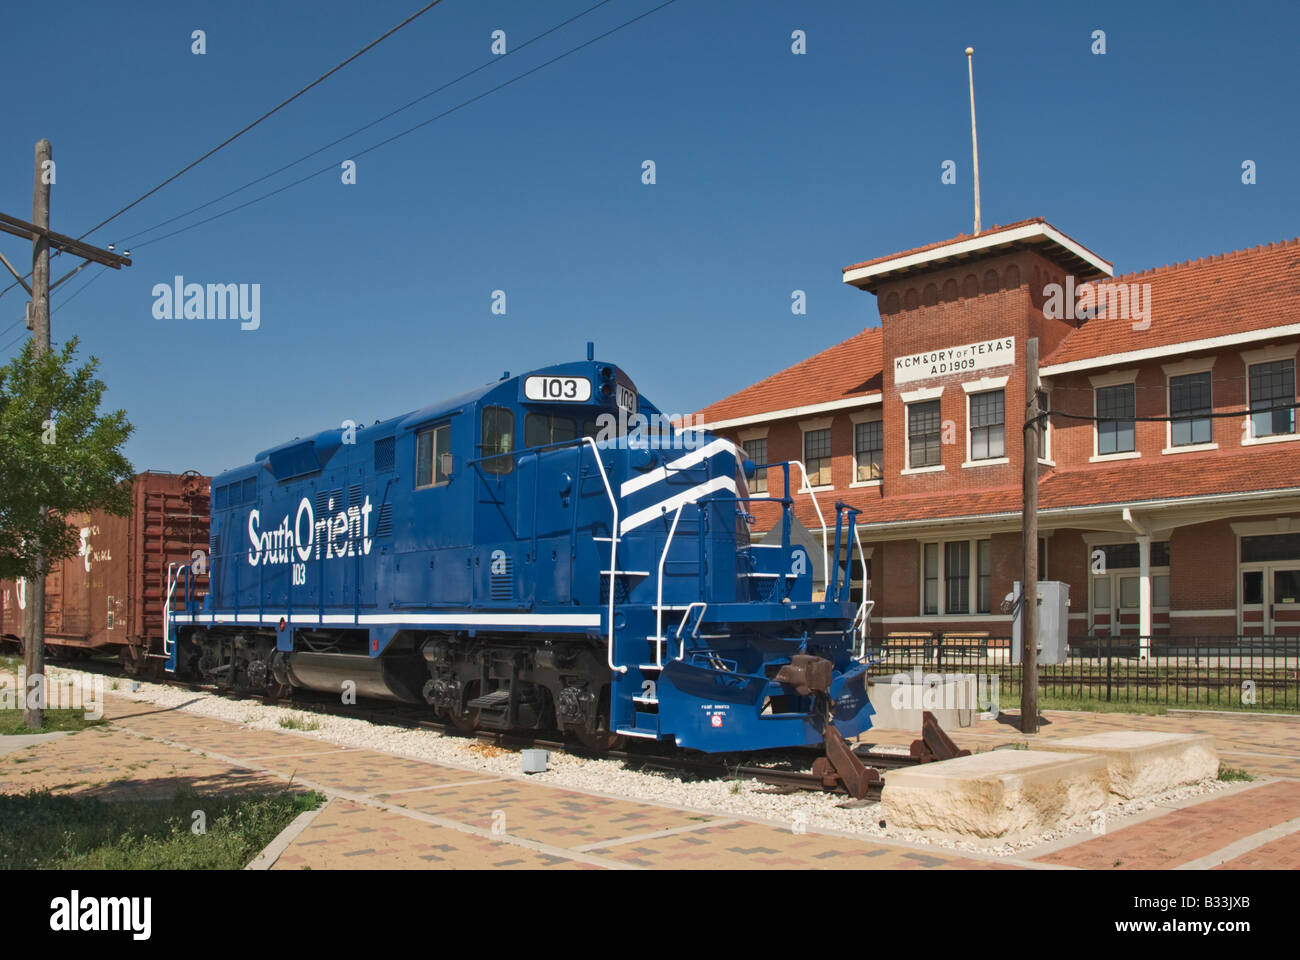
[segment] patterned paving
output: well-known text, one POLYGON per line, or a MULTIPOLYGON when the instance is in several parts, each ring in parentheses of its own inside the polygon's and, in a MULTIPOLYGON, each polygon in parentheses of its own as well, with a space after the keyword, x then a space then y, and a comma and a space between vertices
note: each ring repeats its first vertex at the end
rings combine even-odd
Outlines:
POLYGON ((397 815, 341 799, 333 799, 278 859, 272 870, 313 869, 599 869, 593 865, 397 815))
POLYGON ((1237 841, 1300 816, 1300 781, 1277 781, 1242 791, 1236 794, 1170 811, 1156 818, 1106 834, 1038 858, 1038 862, 1093 869, 1168 869, 1214 853, 1237 841))
POLYGON ((695 828, 719 818, 665 807, 652 806, 512 780, 504 780, 493 783, 381 798, 408 808, 485 829, 499 828, 515 836, 567 849, 585 846, 630 836, 684 828, 695 828))
MULTIPOLYGON (((109 697, 105 712, 111 723, 0 756, 0 792, 18 792, 41 787, 78 794, 137 799, 174 795, 178 789, 202 792, 281 789, 287 784, 320 788, 332 798, 281 854, 274 869, 600 869, 945 869, 1012 868, 1020 865, 933 848, 832 835, 619 799, 359 749, 338 747, 293 731, 266 731, 109 697)), ((1099 869, 1167 868, 1185 864, 1231 868, 1300 868, 1300 833, 1285 825, 1300 816, 1300 720, 1268 721, 1211 715, 1146 717, 1049 712, 1041 738, 1058 738, 1116 729, 1144 729, 1212 733, 1226 763, 1275 780, 1174 810, 1038 856, 1039 865, 1099 869)), ((981 750, 1025 739, 1007 714, 998 722, 986 720, 952 734, 960 746, 981 750)), ((864 741, 897 745, 910 744, 912 734, 872 731, 864 741)))
POLYGON ((592 854, 631 866, 646 868, 697 869, 954 869, 988 867, 989 863, 941 853, 934 853, 807 832, 798 833, 763 824, 733 821, 690 832, 591 849, 592 854))

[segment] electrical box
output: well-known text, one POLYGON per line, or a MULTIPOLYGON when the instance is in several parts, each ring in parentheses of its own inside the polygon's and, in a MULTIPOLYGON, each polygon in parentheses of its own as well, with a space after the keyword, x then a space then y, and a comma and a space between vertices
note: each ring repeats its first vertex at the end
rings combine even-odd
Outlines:
MULTIPOLYGON (((1069 585, 1063 582, 1041 581, 1037 584, 1038 613, 1037 634, 1038 664, 1043 665, 1063 664, 1068 656, 1068 627, 1069 585)), ((1013 620, 1012 643, 1012 662, 1019 663, 1022 659, 1022 612, 1018 610, 1013 620)), ((1015 581, 1012 596, 1019 598, 1021 591, 1021 582, 1015 581)))

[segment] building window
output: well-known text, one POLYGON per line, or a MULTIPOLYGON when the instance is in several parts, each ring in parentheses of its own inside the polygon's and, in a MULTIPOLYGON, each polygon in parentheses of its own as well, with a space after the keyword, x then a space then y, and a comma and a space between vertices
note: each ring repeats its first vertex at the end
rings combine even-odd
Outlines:
POLYGON ((485 472, 499 474, 507 474, 513 471, 514 429, 514 413, 508 408, 488 406, 484 408, 482 414, 482 439, 481 454, 485 459, 481 462, 485 472))
MULTIPOLYGON (((761 438, 743 441, 744 452, 755 465, 767 463, 767 438, 761 438)), ((768 489, 766 469, 758 468, 751 480, 750 485, 752 494, 766 494, 768 489)))
MULTIPOLYGON (((1117 569, 1136 569, 1140 567, 1140 549, 1138 543, 1099 545, 1091 548, 1092 562, 1095 573, 1103 573, 1117 569), (1096 555, 1099 551, 1102 555, 1102 563, 1099 570, 1096 555)), ((1170 563, 1170 541, 1152 541, 1150 552, 1150 567, 1168 567, 1170 563)))
POLYGON ((1169 412, 1171 419, 1171 447, 1210 443, 1212 439, 1212 421, 1209 416, 1212 411, 1212 396, 1211 373, 1206 371, 1169 378, 1169 412))
POLYGON ((831 486, 833 481, 831 471, 831 429, 824 429, 807 431, 804 435, 804 465, 808 475, 808 481, 814 487, 831 486))
POLYGON ((941 463, 941 424, 940 401, 936 400, 918 402, 908 405, 908 442, 909 458, 908 467, 913 469, 921 467, 936 466, 941 463))
POLYGON ((443 485, 449 481, 451 472, 450 435, 450 424, 446 424, 417 433, 416 488, 443 485))
POLYGON ((881 479, 883 471, 883 421, 870 421, 855 424, 855 446, 856 480, 860 482, 881 479))
POLYGON ((951 614, 964 614, 970 612, 970 545, 966 540, 945 543, 945 612, 951 614))
POLYGON ((991 553, 991 540, 982 540, 977 542, 978 585, 977 604, 977 613, 985 614, 991 612, 991 592, 992 576, 991 553))
POLYGON ((1005 392, 1000 390, 970 395, 970 460, 975 461, 1005 457, 1005 392))
POLYGON ((1285 359, 1271 362, 1251 365, 1249 369, 1249 406, 1252 411, 1262 411, 1251 414, 1251 437, 1279 436, 1296 433, 1296 412, 1295 359, 1285 359), (1290 409, 1268 409, 1284 406, 1290 409))
POLYGON ((923 614, 934 615, 939 613, 939 599, 938 595, 939 573, 939 544, 935 543, 924 544, 924 571, 923 614))
POLYGON ((1100 418, 1097 424, 1097 455, 1105 455, 1135 451, 1135 388, 1133 383, 1097 388, 1096 393, 1096 416, 1100 418))
POLYGON ((991 540, 968 541, 963 540, 922 544, 922 614, 952 616, 991 612, 992 592, 991 540), (976 566, 972 572, 972 557, 976 566))
MULTIPOLYGON (((1043 415, 1038 422, 1039 442, 1038 456, 1041 460, 1050 460, 1050 451, 1048 446, 1050 417, 1043 415)), ((1038 411, 1040 415, 1050 409, 1048 393, 1041 390, 1036 393, 1038 411)))

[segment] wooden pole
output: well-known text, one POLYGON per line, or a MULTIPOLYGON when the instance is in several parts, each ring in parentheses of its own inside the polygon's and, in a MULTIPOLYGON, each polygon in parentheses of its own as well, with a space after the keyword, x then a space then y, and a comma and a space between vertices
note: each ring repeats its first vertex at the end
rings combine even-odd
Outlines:
POLYGON ((1039 452, 1038 393, 1039 385, 1038 338, 1030 338, 1027 343, 1025 384, 1027 413, 1024 429, 1023 510, 1022 522, 1023 532, 1022 550, 1023 554, 1021 624, 1022 658, 1021 712, 1023 733, 1036 733, 1038 729, 1038 675, 1037 652, 1038 606, 1037 588, 1038 576, 1038 466, 1039 452))
MULTIPOLYGON (((35 355, 40 356, 51 348, 49 301, 50 266, 49 262, 50 190, 52 151, 50 141, 43 139, 36 143, 35 154, 33 224, 42 231, 33 237, 32 298, 33 343, 35 355)), ((28 728, 39 729, 43 723, 45 606, 45 561, 41 555, 36 574, 28 585, 25 625, 25 665, 28 689, 39 684, 40 696, 34 707, 30 698, 24 699, 24 718, 28 728)), ((42 518, 49 508, 41 507, 42 518)))

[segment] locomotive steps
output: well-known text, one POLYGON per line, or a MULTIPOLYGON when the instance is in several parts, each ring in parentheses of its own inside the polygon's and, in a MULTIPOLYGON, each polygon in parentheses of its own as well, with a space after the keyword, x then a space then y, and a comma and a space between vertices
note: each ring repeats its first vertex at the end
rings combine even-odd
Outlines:
POLYGON ((1001 749, 891 772, 883 789, 882 816, 888 825, 951 838, 1011 839, 1092 824, 1095 828, 1108 803, 1117 798, 1125 801, 1152 797, 1178 787, 1216 777, 1219 763, 1212 735, 1113 731, 1061 740, 1036 742, 1027 749, 1001 749))

